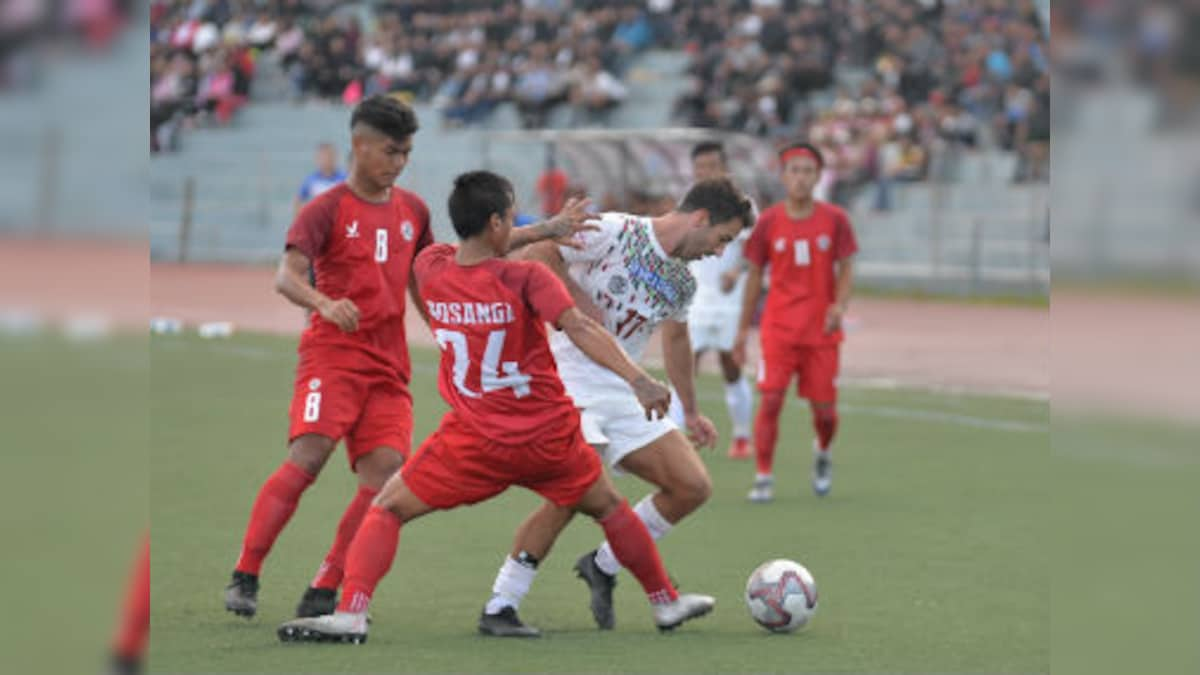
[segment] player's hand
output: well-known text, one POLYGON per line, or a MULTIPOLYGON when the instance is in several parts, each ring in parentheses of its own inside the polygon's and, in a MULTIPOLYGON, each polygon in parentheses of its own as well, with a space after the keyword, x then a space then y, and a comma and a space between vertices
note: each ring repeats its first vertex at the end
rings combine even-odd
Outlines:
POLYGON ((719 434, 714 424, 702 414, 685 415, 685 425, 689 438, 698 448, 714 448, 719 438, 719 434))
POLYGON ((728 294, 732 292, 736 286, 738 279, 741 274, 739 270, 730 270, 721 274, 720 279, 720 289, 723 294, 728 294))
POLYGON ((831 334, 841 329, 845 310, 836 304, 830 306, 825 317, 824 328, 825 334, 831 334))
POLYGON ((325 319, 335 324, 344 332, 353 332, 357 330, 360 314, 358 308, 351 300, 343 298, 336 300, 328 300, 318 306, 318 313, 325 319))
POLYGON ((731 349, 731 356, 735 364, 740 368, 745 366, 747 355, 747 345, 748 337, 745 331, 738 331, 731 349))
POLYGON ((591 200, 585 197, 568 199, 564 206, 558 214, 545 221, 548 236, 560 245, 576 249, 582 249, 584 245, 575 235, 583 232, 599 230, 599 226, 594 222, 595 214, 590 212, 591 200))
POLYGON ((671 397, 670 391, 668 387, 648 376, 643 374, 632 383, 632 387, 639 402, 645 410, 646 420, 663 419, 667 414, 671 397))

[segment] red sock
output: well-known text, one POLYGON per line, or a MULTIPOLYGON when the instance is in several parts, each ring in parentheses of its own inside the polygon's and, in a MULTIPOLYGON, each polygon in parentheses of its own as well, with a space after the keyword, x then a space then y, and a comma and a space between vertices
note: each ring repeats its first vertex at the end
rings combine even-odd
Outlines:
POLYGON ((128 589, 116 636, 113 645, 114 654, 127 662, 140 662, 144 654, 150 627, 150 559, 149 538, 148 534, 144 537, 142 548, 136 561, 128 589))
POLYGON ((779 421, 785 398, 786 392, 781 390, 762 393, 754 428, 757 472, 761 474, 772 474, 773 461, 779 430, 779 421))
POLYGON ((365 612, 376 587, 393 563, 398 543, 402 523, 396 515, 381 506, 371 506, 349 548, 346 559, 345 579, 342 596, 336 610, 345 612, 365 612))
POLYGON ((630 507, 627 501, 622 500, 620 506, 610 515, 599 521, 618 561, 638 579, 653 605, 675 600, 678 596, 668 577, 655 544, 644 524, 630 507))
POLYGON ((836 433, 839 419, 835 407, 830 406, 813 410, 813 423, 817 436, 820 450, 829 450, 833 439, 836 433))
POLYGON ((293 463, 285 461, 264 483, 254 503, 245 535, 241 554, 235 567, 237 571, 255 575, 260 573, 262 563, 276 539, 296 509, 300 496, 315 478, 293 463))
POLYGON ((333 544, 326 556, 311 584, 312 588, 337 589, 342 581, 345 568, 347 551, 368 510, 374 497, 378 494, 378 490, 361 485, 348 506, 338 526, 333 544))

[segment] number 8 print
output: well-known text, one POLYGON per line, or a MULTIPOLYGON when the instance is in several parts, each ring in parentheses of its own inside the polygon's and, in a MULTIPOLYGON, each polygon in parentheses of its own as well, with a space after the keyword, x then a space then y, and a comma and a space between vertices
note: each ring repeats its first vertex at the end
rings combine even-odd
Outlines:
POLYGON ((376 229, 376 236, 375 262, 386 262, 388 259, 388 231, 385 229, 376 229))

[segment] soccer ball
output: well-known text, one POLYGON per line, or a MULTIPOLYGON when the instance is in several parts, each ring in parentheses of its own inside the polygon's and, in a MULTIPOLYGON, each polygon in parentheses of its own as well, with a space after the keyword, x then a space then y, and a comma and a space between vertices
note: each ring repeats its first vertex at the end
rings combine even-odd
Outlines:
POLYGON ((818 600, 817 589, 813 576, 804 566, 792 560, 778 559, 766 562, 753 571, 746 584, 745 601, 752 618, 764 628, 772 632, 783 633, 795 631, 809 622, 816 612, 818 600))

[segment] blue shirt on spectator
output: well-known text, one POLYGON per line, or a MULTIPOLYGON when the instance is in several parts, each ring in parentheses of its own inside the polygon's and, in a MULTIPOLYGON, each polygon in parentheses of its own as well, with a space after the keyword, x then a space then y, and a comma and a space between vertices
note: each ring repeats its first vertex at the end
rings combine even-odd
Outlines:
POLYGON ((346 173, 341 169, 337 169, 331 174, 324 174, 319 171, 315 171, 305 178, 301 185, 298 195, 301 202, 307 202, 327 190, 345 181, 346 177, 346 173))

